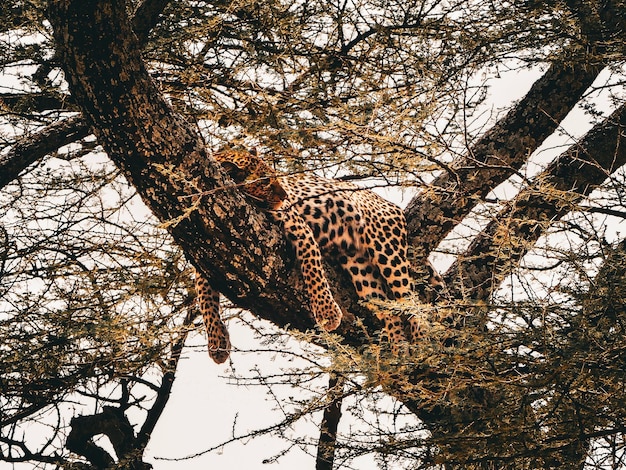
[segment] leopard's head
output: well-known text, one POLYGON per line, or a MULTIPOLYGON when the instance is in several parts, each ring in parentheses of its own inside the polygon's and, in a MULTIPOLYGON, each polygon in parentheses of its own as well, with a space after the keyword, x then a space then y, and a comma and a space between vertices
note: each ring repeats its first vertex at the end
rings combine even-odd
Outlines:
POLYGON ((236 184, 241 185, 243 191, 250 197, 261 207, 272 210, 279 209, 283 201, 287 198, 287 194, 280 182, 274 169, 269 166, 258 156, 254 153, 244 150, 225 149, 213 154, 236 184))

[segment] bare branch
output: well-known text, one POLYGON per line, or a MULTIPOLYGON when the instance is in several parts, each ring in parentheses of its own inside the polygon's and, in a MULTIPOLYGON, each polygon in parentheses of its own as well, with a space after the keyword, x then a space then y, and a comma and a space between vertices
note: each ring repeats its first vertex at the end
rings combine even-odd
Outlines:
POLYGON ((52 124, 35 134, 21 138, 8 153, 0 156, 0 189, 18 177, 24 170, 47 154, 56 150, 60 147, 85 137, 89 134, 89 127, 82 117, 78 116, 52 124))
POLYGON ((316 470, 332 470, 334 461, 338 427, 342 414, 341 409, 343 393, 342 392, 343 378, 339 375, 331 374, 329 381, 328 390, 330 401, 324 410, 322 421, 320 427, 320 435, 318 443, 316 462, 316 470))

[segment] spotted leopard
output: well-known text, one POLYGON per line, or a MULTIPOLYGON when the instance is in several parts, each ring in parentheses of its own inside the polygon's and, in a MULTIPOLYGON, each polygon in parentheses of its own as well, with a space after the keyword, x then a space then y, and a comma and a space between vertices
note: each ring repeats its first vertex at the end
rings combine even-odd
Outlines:
MULTIPOLYGON (((285 231, 295 250, 302 272, 315 321, 330 332, 341 323, 342 311, 333 298, 322 264, 323 255, 338 260, 350 277, 359 298, 401 299, 413 291, 412 271, 407 256, 407 236, 405 219, 401 209, 372 192, 350 183, 326 179, 313 175, 279 175, 260 158, 245 150, 226 150, 214 155, 227 171, 236 184, 240 184, 247 195, 269 210, 275 219, 282 222, 285 231)), ((226 331, 215 307, 216 294, 207 282, 198 275, 200 307, 209 336, 209 353, 216 362, 226 361, 225 346, 229 346, 227 334, 221 338, 210 335, 226 331)), ((385 324, 384 332, 393 346, 405 340, 404 323, 399 316, 381 312, 376 314, 385 324)), ((411 339, 418 337, 420 326, 415 322, 409 322, 411 339)), ((428 268, 432 274, 429 283, 436 285, 442 282, 430 264, 428 268)))

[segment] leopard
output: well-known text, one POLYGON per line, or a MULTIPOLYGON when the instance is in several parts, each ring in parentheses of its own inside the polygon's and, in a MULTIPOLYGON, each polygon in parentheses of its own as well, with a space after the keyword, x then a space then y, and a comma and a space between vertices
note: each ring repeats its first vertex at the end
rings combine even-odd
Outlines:
MULTIPOLYGON (((280 210, 281 205, 289 197, 271 168, 261 159, 248 152, 238 151, 215 152, 213 157, 220 162, 237 187, 241 186, 246 194, 260 207, 273 214, 276 221, 281 221, 299 261, 307 294, 310 300, 312 313, 317 323, 327 331, 333 331, 339 326, 344 313, 335 300, 322 267, 322 256, 310 228, 298 214, 296 205, 280 210)), ((213 288, 209 280, 195 269, 195 281, 198 304, 207 335, 209 356, 219 365, 228 359, 231 346, 228 330, 220 317, 219 292, 213 288)))
MULTIPOLYGON (((415 273, 407 256, 408 248, 406 221, 402 209, 372 191, 350 182, 324 178, 310 173, 294 174, 280 174, 253 151, 237 149, 227 149, 212 154, 232 179, 251 200, 268 211, 277 223, 281 223, 287 238, 293 246, 303 277, 313 316, 316 322, 328 332, 339 328, 344 312, 334 299, 323 265, 324 258, 336 260, 348 275, 359 299, 400 300, 407 297, 414 291, 415 273)), ((224 360, 229 343, 226 329, 223 325, 215 299, 220 297, 197 272, 198 295, 209 340, 209 352, 214 361, 224 360)), ((377 309, 373 312, 383 323, 383 334, 396 352, 399 344, 406 342, 405 323, 402 318, 383 309, 377 309)), ((425 269, 430 273, 428 283, 438 290, 444 288, 443 280, 428 261, 425 269)), ((409 320, 409 334, 412 342, 419 338, 421 327, 419 322, 409 320)))

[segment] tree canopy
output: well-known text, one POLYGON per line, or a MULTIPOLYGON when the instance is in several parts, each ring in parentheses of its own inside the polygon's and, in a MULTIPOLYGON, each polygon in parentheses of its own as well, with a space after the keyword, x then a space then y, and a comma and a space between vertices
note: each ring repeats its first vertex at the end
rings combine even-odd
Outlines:
POLYGON ((229 1, 10 0, 0 5, 0 461, 47 464, 51 468, 149 468, 142 457, 150 436, 167 402, 187 335, 196 328, 191 265, 209 278, 233 304, 327 351, 310 353, 310 367, 283 377, 310 395, 309 380, 328 376, 328 387, 310 397, 276 429, 317 411, 322 412, 316 468, 339 468, 362 454, 376 454, 381 468, 619 468, 624 465, 624 76, 626 4, 622 1, 229 1), (349 314, 334 335, 315 330, 297 264, 279 226, 234 186, 210 154, 226 145, 253 148, 279 171, 315 173, 394 189, 409 199, 406 209, 412 264, 422 276, 426 258, 439 260, 448 290, 435 302, 362 304, 335 260, 326 260, 336 299, 349 314), (429 321, 424 339, 397 357, 380 340, 375 308, 398 309, 429 321), (342 412, 395 413, 396 430, 336 432, 342 412), (493 90, 501 80, 516 97, 504 109, 493 107, 493 90), (588 126, 578 134, 562 137, 573 114, 588 126), (515 81, 524 73, 537 77, 527 91, 515 81), (93 439, 103 433, 112 443, 114 455, 93 439), (32 443, 31 429, 42 428, 44 444, 32 443))

